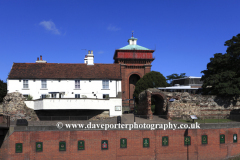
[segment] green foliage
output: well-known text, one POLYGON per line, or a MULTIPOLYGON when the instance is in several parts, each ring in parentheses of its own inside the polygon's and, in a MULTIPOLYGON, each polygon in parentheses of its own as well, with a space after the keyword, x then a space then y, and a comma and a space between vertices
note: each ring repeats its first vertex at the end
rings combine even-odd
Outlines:
POLYGON ((207 70, 202 70, 204 71, 200 72, 204 74, 201 79, 203 82, 202 89, 203 87, 203 94, 210 94, 222 96, 239 96, 240 94, 240 72, 239 68, 240 62, 240 34, 238 34, 238 35, 227 41, 226 41, 224 45, 228 47, 225 54, 219 53, 214 54, 214 58, 210 58, 210 62, 207 65, 207 70))
POLYGON ((32 100, 34 98, 30 95, 28 95, 27 100, 32 100))
POLYGON ((167 81, 169 81, 169 84, 172 85, 172 81, 173 79, 177 79, 186 77, 186 73, 182 73, 179 75, 175 73, 173 74, 172 74, 168 76, 167 77, 167 81))
POLYGON ((4 83, 1 79, 0 82, 0 103, 3 102, 3 98, 6 96, 7 92, 7 83, 4 83))
POLYGON ((151 110, 153 114, 155 111, 155 105, 151 105, 151 110))
POLYGON ((149 88, 161 87, 165 87, 168 86, 168 82, 167 84, 166 79, 160 72, 152 71, 150 72, 145 75, 141 79, 137 81, 134 93, 134 96, 136 100, 137 103, 138 101, 138 97, 141 92, 149 88))

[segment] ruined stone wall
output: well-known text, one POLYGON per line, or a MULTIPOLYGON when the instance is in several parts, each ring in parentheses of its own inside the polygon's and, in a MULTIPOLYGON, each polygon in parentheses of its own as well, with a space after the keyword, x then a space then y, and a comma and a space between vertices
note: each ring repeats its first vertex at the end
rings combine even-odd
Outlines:
POLYGON ((214 95, 204 95, 190 94, 187 92, 163 92, 157 89, 153 88, 149 88, 139 94, 138 114, 145 115, 152 114, 148 112, 149 106, 151 106, 151 96, 154 95, 158 94, 163 98, 164 102, 163 106, 163 110, 169 118, 178 118, 189 117, 190 119, 189 115, 196 115, 199 117, 204 117, 208 116, 209 118, 213 118, 217 116, 222 116, 220 117, 224 118, 230 115, 239 115, 240 113, 240 98, 237 99, 224 97, 218 97, 214 95), (175 101, 170 103, 169 99, 175 99, 175 101), (149 97, 146 93, 150 93, 149 97))
POLYGON ((34 110, 27 107, 25 103, 24 104, 24 99, 25 99, 21 93, 17 92, 12 92, 14 93, 8 93, 3 99, 2 107, 3 113, 3 115, 10 116, 11 121, 12 120, 21 119, 26 119, 29 121, 34 120, 38 120, 38 118, 34 110))
POLYGON ((214 95, 198 95, 190 94, 186 92, 180 93, 182 92, 163 92, 167 97, 168 101, 172 98, 177 99, 173 102, 167 102, 169 103, 168 110, 168 115, 171 117, 180 117, 192 115, 196 115, 200 117, 207 117, 205 116, 211 117, 215 117, 221 115, 219 116, 225 117, 231 114, 231 115, 238 114, 238 112, 240 108, 240 99, 235 99, 223 97, 218 97, 214 95))

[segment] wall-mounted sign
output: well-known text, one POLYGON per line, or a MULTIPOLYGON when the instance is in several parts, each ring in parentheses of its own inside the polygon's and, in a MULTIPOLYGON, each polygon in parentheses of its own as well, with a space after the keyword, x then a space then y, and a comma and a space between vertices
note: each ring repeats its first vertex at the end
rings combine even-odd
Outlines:
POLYGON ((162 146, 168 146, 168 141, 169 143, 168 138, 167 136, 163 136, 162 139, 162 146))
POLYGON ((191 137, 189 136, 185 136, 184 139, 184 145, 191 145, 191 137))
POLYGON ((85 144, 84 140, 79 140, 78 143, 78 150, 84 150, 85 148, 85 144))
POLYGON ((208 144, 208 142, 207 135, 202 135, 202 144, 208 144))
POLYGON ((22 153, 22 143, 16 143, 15 150, 16 153, 22 153))
POLYGON ((61 141, 60 143, 59 141, 59 151, 66 151, 66 142, 65 141, 61 141))
POLYGON ((36 142, 36 152, 42 152, 43 150, 43 143, 41 142, 36 142))
POLYGON ((225 143, 225 135, 221 134, 223 135, 220 135, 220 144, 225 143))
POLYGON ((236 143, 237 141, 237 134, 233 134, 233 142, 236 143))
POLYGON ((149 138, 143 138, 143 148, 147 148, 151 145, 150 144, 149 138))
POLYGON ((104 150, 108 150, 108 140, 102 140, 101 143, 101 149, 104 150))
POLYGON ((121 106, 115 106, 115 111, 121 111, 121 106))
POLYGON ((191 119, 198 119, 196 115, 190 115, 191 119))
POLYGON ((127 148, 127 139, 126 138, 122 138, 121 140, 120 138, 120 148, 127 148))

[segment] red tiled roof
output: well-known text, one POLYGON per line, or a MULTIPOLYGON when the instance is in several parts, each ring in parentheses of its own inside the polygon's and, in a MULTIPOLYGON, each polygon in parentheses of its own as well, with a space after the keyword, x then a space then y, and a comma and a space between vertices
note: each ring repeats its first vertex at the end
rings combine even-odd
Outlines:
POLYGON ((96 64, 92 65, 82 64, 57 63, 14 63, 10 72, 8 79, 121 79, 120 66, 119 64, 96 64))

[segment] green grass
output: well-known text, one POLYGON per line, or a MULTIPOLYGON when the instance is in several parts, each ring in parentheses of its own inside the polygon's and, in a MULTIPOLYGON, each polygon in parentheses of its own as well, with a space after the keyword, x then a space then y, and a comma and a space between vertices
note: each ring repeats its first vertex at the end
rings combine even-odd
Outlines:
POLYGON ((240 160, 240 156, 238 155, 238 156, 229 158, 226 160, 240 160))
MULTIPOLYGON (((233 120, 227 119, 205 119, 205 122, 204 120, 196 119, 198 120, 194 120, 194 122, 202 123, 206 122, 204 123, 221 123, 234 122, 233 120)), ((177 121, 187 123, 192 123, 192 120, 175 120, 177 121)))

